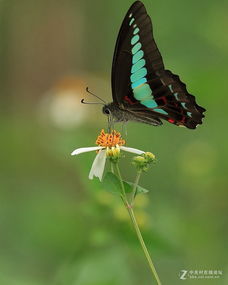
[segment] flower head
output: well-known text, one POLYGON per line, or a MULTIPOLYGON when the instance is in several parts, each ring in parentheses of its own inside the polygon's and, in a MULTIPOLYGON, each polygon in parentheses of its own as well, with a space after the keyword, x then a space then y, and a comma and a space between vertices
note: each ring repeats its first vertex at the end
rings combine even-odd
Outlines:
POLYGON ((102 180, 102 178, 105 166, 106 159, 107 157, 114 163, 118 161, 121 155, 121 151, 124 151, 137 154, 140 155, 145 153, 145 152, 137 149, 124 146, 125 142, 120 133, 114 130, 110 133, 104 133, 106 132, 102 129, 96 140, 96 144, 99 145, 94 147, 89 147, 79 148, 75 150, 70 154, 73 155, 77 155, 85 152, 96 151, 97 151, 97 154, 93 162, 89 175, 89 179, 93 179, 94 176, 100 178, 98 179, 102 180))
POLYGON ((110 133, 105 133, 104 129, 102 129, 99 136, 97 137, 96 144, 103 147, 110 147, 108 148, 114 147, 118 145, 119 146, 125 145, 125 140, 123 139, 122 138, 120 133, 114 130, 110 133))
POLYGON ((149 167, 149 165, 153 163, 154 161, 155 163, 155 155, 153 153, 149 152, 146 152, 142 154, 142 155, 134 157, 133 160, 133 165, 139 170, 143 171, 147 171, 149 167))
POLYGON ((106 150, 106 156, 110 158, 109 159, 113 161, 113 162, 117 162, 120 157, 120 148, 117 144, 115 147, 111 147, 110 149, 109 146, 106 150))

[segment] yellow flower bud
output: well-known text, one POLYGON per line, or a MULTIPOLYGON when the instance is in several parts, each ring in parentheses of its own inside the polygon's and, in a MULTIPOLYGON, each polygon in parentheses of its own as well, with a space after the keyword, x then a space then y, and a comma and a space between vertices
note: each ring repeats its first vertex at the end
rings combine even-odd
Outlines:
POLYGON ((140 163, 144 163, 145 162, 145 158, 142 156, 136 156, 135 158, 134 156, 134 160, 133 158, 134 162, 140 163))
POLYGON ((148 170, 150 164, 154 162, 155 160, 155 155, 150 152, 146 152, 141 155, 142 156, 137 156, 133 158, 133 165, 136 166, 137 169, 142 171, 145 172, 148 170))
POLYGON ((144 156, 146 157, 144 158, 147 158, 151 160, 155 160, 155 155, 153 153, 149 152, 145 152, 144 156))

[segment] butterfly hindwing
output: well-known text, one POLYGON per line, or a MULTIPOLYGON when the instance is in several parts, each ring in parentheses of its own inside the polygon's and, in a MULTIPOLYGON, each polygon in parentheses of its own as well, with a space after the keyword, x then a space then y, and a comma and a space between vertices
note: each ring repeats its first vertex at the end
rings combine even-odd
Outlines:
POLYGON ((194 128, 202 122, 203 113, 205 109, 197 105, 195 101, 195 97, 187 92, 186 85, 180 81, 179 77, 164 69, 163 61, 153 37, 152 24, 144 6, 140 1, 136 1, 129 9, 124 19, 117 39, 113 61, 112 70, 112 85, 113 101, 120 106, 122 106, 133 114, 140 116, 143 120, 143 116, 148 117, 165 119, 171 123, 185 126, 189 128, 194 128))

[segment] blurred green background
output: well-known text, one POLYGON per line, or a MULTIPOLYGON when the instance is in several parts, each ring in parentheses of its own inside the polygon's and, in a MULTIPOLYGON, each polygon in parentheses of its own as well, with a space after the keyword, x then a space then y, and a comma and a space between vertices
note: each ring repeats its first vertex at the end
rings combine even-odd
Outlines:
MULTIPOLYGON (((80 105, 80 99, 86 96, 84 87, 89 86, 91 90, 106 100, 111 102, 110 71, 114 45, 121 22, 132 1, 91 1, 67 0, 63 1, 43 0, 0 0, 0 67, 1 124, 0 219, 0 285, 123 285, 154 284, 143 255, 124 209, 119 200, 98 187, 97 181, 88 181, 88 175, 95 153, 90 153, 75 157, 70 156, 71 150, 83 146, 93 146, 100 129, 106 127, 106 118, 101 114, 100 106, 80 105)), ((227 28, 228 20, 227 15, 228 3, 222 0, 214 1, 144 0, 146 7, 153 20, 155 38, 163 56, 166 67, 179 75, 188 86, 188 90, 197 97, 197 103, 207 109, 204 124, 193 131, 166 123, 158 128, 132 123, 128 124, 127 145, 155 153, 159 162, 141 180, 141 185, 152 190, 149 194, 139 197, 136 207, 136 214, 163 284, 228 284, 227 265, 227 124, 227 53, 228 47, 227 28), (206 280, 179 280, 179 272, 183 270, 223 270, 220 279, 206 280)), ((121 166, 127 180, 133 179, 135 174, 130 162, 131 155, 127 155, 121 166)))

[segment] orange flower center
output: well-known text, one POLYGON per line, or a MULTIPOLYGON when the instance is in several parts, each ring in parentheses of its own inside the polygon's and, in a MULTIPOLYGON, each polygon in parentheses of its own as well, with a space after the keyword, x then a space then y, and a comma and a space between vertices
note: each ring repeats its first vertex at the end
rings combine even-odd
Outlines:
POLYGON ((117 145, 121 146, 125 144, 125 140, 121 138, 121 134, 118 132, 114 130, 110 133, 105 133, 104 129, 102 129, 100 135, 97 137, 96 144, 103 147, 115 147, 117 145))

